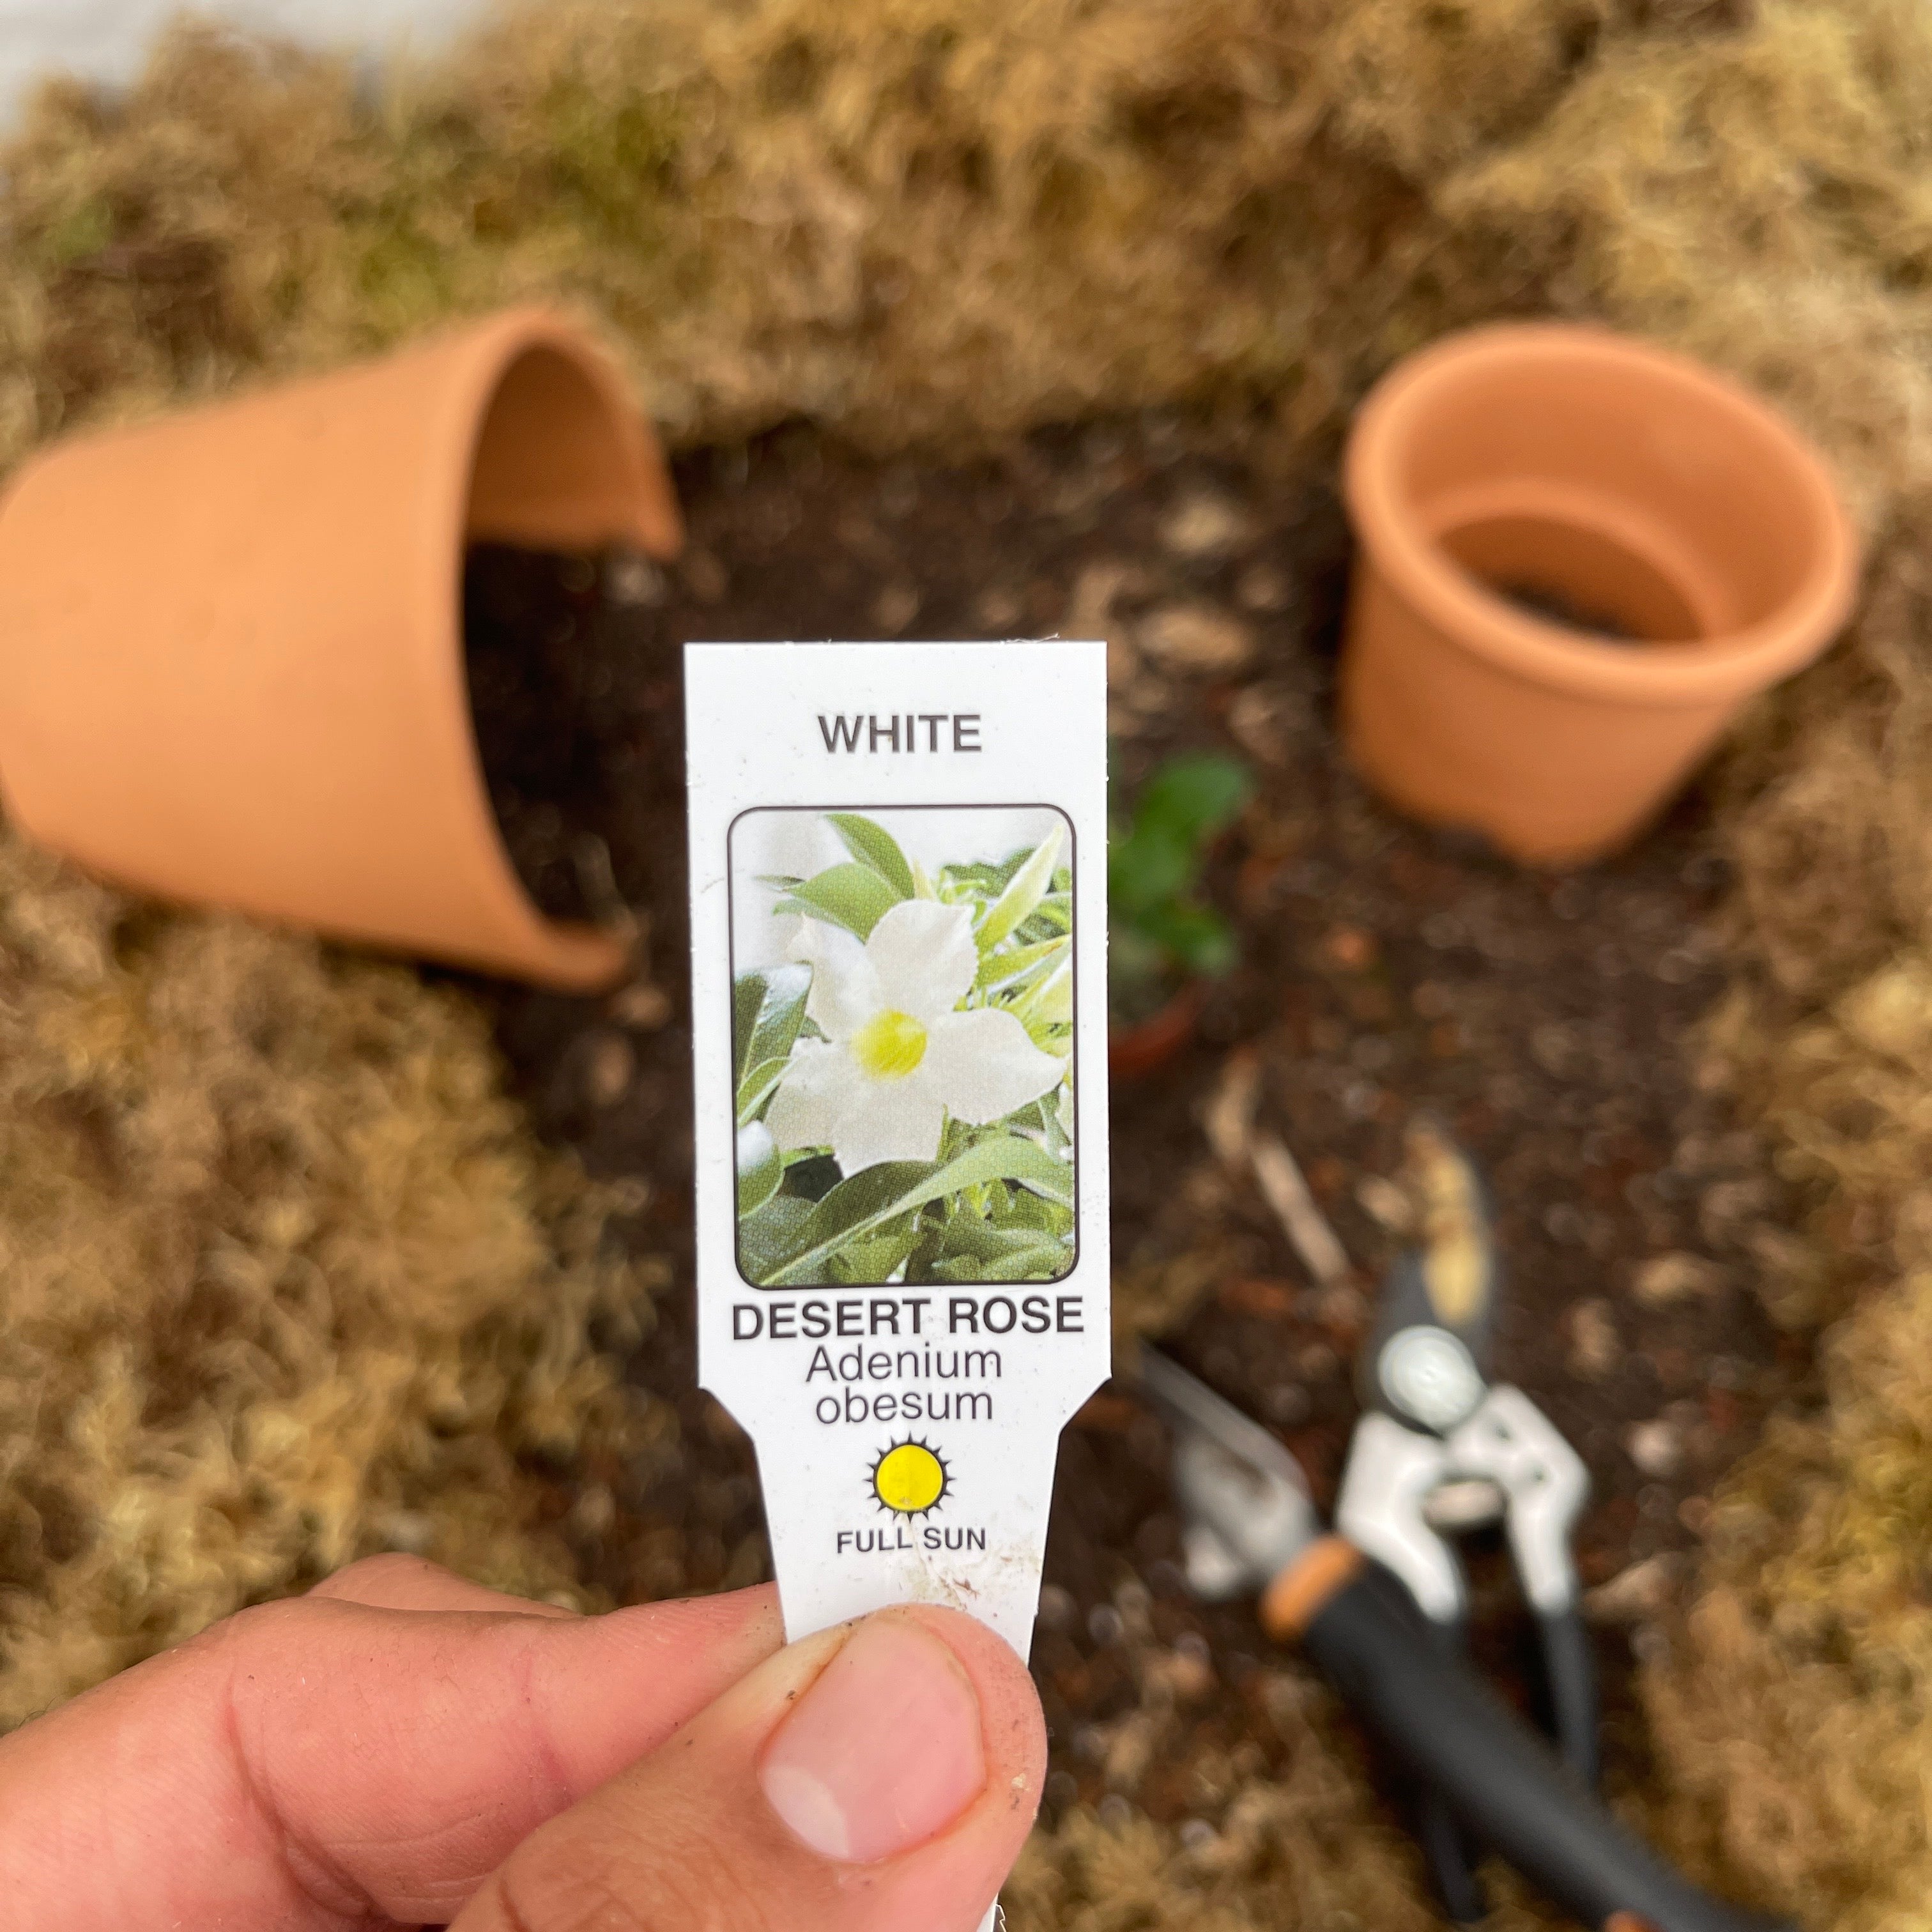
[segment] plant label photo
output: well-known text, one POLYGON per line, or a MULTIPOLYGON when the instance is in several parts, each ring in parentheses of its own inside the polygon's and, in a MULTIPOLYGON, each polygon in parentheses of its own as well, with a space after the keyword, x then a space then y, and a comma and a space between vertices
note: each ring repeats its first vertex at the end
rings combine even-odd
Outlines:
POLYGON ((786 1629, 792 1639, 896 1602, 944 1603, 981 1618, 1024 1655, 1030 1647, 1060 1430, 1109 1369, 1105 646, 1059 640, 1006 644, 694 644, 686 649, 700 1378, 754 1442, 786 1629))

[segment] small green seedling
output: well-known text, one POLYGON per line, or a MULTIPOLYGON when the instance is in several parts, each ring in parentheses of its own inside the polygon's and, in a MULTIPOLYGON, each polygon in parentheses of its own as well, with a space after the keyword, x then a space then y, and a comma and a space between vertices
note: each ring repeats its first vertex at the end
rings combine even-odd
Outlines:
POLYGON ((1231 969, 1238 956, 1235 936, 1225 919, 1204 899, 1201 888, 1206 857, 1215 839, 1236 820, 1253 791, 1252 776, 1240 760, 1209 752, 1175 756, 1158 766, 1140 790, 1130 814, 1111 824, 1108 850, 1110 1004, 1116 1019, 1130 1024, 1150 1016, 1190 980, 1217 977, 1231 969))

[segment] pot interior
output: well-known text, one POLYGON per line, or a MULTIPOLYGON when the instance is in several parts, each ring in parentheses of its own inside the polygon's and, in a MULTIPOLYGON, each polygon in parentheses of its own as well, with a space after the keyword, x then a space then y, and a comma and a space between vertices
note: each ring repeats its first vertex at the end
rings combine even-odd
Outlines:
POLYGON ((1588 334, 1556 330, 1480 344, 1442 360, 1400 398, 1381 433, 1384 500, 1400 530, 1503 597, 1571 629, 1650 644, 1710 641, 1774 620, 1825 568, 1839 534, 1826 484, 1796 437, 1753 398, 1688 365, 1588 334))
POLYGON ((1638 645, 1690 644, 1711 633, 1687 574, 1630 541, 1582 521, 1531 513, 1484 515, 1438 532, 1437 541, 1444 553, 1489 592, 1535 618, 1603 642, 1638 645))
POLYGON ((532 548, 589 552, 619 540, 636 540, 650 490, 634 427, 620 420, 626 404, 594 376, 584 356, 560 344, 537 341, 518 351, 500 374, 476 435, 466 522, 470 541, 506 542, 532 548))

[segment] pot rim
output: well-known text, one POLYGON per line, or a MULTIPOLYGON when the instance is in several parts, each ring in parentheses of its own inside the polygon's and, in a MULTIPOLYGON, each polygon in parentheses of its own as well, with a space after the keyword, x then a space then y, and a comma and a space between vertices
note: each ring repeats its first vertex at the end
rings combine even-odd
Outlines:
MULTIPOLYGON (((610 434, 617 443, 641 440, 641 422, 618 374, 592 336, 563 312, 538 304, 508 310, 454 332, 450 344, 461 360, 440 398, 452 428, 444 442, 454 459, 442 466, 429 519, 440 541, 421 548, 424 572, 411 591, 422 620, 412 634, 432 641, 437 702, 460 742, 452 748, 466 782, 463 809, 481 865, 476 886, 496 902, 495 916, 512 929, 520 927, 553 985, 588 992, 607 986, 618 976, 630 954, 632 936, 608 925, 553 918, 536 902, 517 870, 492 802, 476 730, 463 630, 462 584, 472 492, 492 408, 512 368, 531 351, 553 352, 581 376, 596 395, 610 434)), ((646 506, 639 509, 630 537, 652 554, 668 554, 676 548, 674 526, 668 532, 646 506)), ((652 459, 647 445, 640 450, 647 470, 652 459)))
POLYGON ((1427 620, 1461 648, 1532 682, 1602 701, 1666 706, 1698 705, 1772 682, 1807 663, 1832 640, 1850 612, 1857 588, 1861 545, 1824 454, 1779 412, 1738 381, 1683 354, 1592 325, 1536 322, 1493 324, 1455 333, 1406 358, 1380 380, 1358 409, 1344 462, 1344 499, 1366 561, 1427 620), (1795 591, 1763 620, 1714 637, 1645 651, 1602 642, 1531 615, 1490 591, 1461 568, 1419 525, 1396 484, 1394 471, 1418 408, 1472 371, 1533 362, 1596 364, 1616 374, 1665 380, 1696 391, 1706 404, 1771 438, 1784 454, 1791 478, 1808 502, 1818 539, 1816 556, 1795 591))

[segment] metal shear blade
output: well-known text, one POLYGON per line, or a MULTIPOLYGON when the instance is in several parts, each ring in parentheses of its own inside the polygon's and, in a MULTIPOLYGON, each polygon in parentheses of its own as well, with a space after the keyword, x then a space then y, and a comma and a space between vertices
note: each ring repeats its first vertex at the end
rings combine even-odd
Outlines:
POLYGON ((1293 1456, 1269 1432, 1158 1352, 1144 1346, 1139 1352, 1137 1378, 1141 1390, 1175 1429, 1173 1482, 1184 1520, 1184 1544, 1190 1587, 1210 1600, 1223 1600, 1264 1588, 1321 1533, 1305 1476, 1293 1456))

